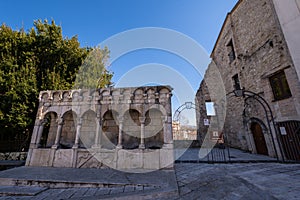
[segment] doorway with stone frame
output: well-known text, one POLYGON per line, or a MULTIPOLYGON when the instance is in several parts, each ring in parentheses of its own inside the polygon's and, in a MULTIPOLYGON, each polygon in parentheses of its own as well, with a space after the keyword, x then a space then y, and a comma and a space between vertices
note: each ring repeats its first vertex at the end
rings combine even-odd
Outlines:
POLYGON ((268 155, 268 151, 265 139, 263 132, 263 130, 261 126, 258 122, 252 122, 250 127, 251 133, 252 133, 255 146, 256 152, 258 154, 264 155, 268 155))

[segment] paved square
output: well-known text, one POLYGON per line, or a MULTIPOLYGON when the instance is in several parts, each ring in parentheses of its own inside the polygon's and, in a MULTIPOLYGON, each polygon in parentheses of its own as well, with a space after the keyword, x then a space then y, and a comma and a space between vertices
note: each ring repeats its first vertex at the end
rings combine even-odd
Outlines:
MULTIPOLYGON (((164 173, 159 171, 153 173, 139 174, 119 173, 116 171, 104 170, 92 169, 94 176, 88 176, 82 177, 81 181, 93 180, 94 185, 83 187, 74 187, 57 186, 57 188, 36 186, 27 187, 21 186, 0 186, 0 199, 39 199, 37 200, 48 199, 190 199, 256 199, 289 199, 294 200, 299 199, 300 191, 300 164, 261 163, 225 164, 183 163, 175 164, 175 169, 176 179, 173 179, 171 172, 164 173), (9 196, 8 192, 14 190, 16 196, 9 196), (178 187, 178 192, 169 189, 178 187), (98 186, 94 183, 98 178, 98 186), (106 180, 106 184, 99 184, 100 182, 104 183, 106 180)), ((73 172, 55 171, 58 169, 48 168, 48 178, 56 179, 64 173, 67 180, 75 179, 67 176, 71 176, 73 172), (54 173, 58 176, 49 176, 54 173)), ((19 176, 15 173, 6 173, 9 172, 21 172, 21 168, 0 172, 1 184, 3 185, 3 175, 7 174, 6 178, 11 178, 19 176)), ((33 170, 30 175, 37 176, 37 172, 33 170)))

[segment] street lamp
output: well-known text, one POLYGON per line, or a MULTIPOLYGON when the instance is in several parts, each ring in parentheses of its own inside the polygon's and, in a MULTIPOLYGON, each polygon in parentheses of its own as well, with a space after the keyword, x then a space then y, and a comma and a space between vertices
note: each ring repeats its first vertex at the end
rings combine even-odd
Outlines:
POLYGON ((233 91, 234 95, 237 97, 245 97, 245 92, 244 88, 239 88, 241 89, 237 89, 233 91))

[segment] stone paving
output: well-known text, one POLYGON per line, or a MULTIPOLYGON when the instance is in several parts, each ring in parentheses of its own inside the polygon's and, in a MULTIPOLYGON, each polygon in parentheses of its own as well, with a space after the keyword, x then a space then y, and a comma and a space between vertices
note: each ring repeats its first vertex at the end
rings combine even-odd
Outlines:
POLYGON ((45 190, 35 196, 2 196, 0 199, 35 199, 40 200, 45 199, 103 199, 107 198, 118 199, 235 199, 287 199, 294 200, 299 199, 300 193, 300 164, 261 163, 229 164, 211 164, 181 163, 175 165, 175 169, 179 191, 179 196, 175 195, 171 196, 158 196, 153 192, 159 188, 140 186, 122 186, 95 188, 54 188, 45 190))
POLYGON ((100 199, 113 198, 117 198, 117 193, 118 194, 121 194, 125 196, 128 193, 132 194, 130 195, 135 195, 135 193, 143 192, 144 193, 148 190, 152 190, 152 188, 150 187, 136 186, 120 186, 122 187, 96 188, 65 188, 47 189, 44 191, 40 193, 35 196, 4 196, 0 197, 1 200, 4 199, 10 200, 17 199, 43 200, 66 199, 71 199, 75 200, 80 199, 100 199))
MULTIPOLYGON (((60 181, 61 185, 54 188, 50 185, 28 186, 22 185, 22 181, 18 182, 19 186, 3 186, 3 173, 0 171, 0 200, 5 199, 9 200, 18 199, 34 199, 39 200, 46 199, 71 199, 75 200, 82 199, 181 199, 234 199, 232 200, 245 199, 286 199, 293 200, 300 199, 300 164, 287 164, 263 162, 266 159, 259 160, 263 157, 257 156, 258 163, 211 164, 203 163, 175 163, 175 171, 167 170, 167 173, 160 171, 142 174, 119 173, 113 170, 103 170, 100 172, 93 168, 88 174, 82 173, 82 176, 71 174, 76 173, 76 169, 57 169, 49 168, 45 177, 49 180, 52 178, 56 180, 63 175, 65 180, 72 180, 74 176, 83 183, 90 179, 92 185, 87 184, 82 187, 69 185, 60 181), (18 196, 8 196, 13 193, 18 196), (100 184, 105 182, 106 180, 107 184, 100 184)), ((27 175, 20 170, 18 175, 16 168, 11 171, 6 171, 6 178, 22 177, 25 178, 31 176, 31 179, 38 176, 37 171, 27 172, 27 175)), ((190 150, 189 159, 195 159, 196 150, 190 150)), ((235 152, 239 157, 246 159, 249 155, 239 152, 235 152)), ((183 161, 188 157, 182 157, 183 161)), ((255 158, 253 153, 250 157, 255 158)))
POLYGON ((200 148, 202 149, 196 148, 185 149, 183 148, 176 148, 178 149, 174 149, 174 155, 177 162, 184 162, 186 161, 191 162, 195 161, 202 162, 207 162, 210 160, 220 161, 237 162, 275 162, 278 160, 275 158, 269 157, 269 156, 254 154, 237 149, 231 148, 222 149, 216 148, 212 150, 210 149, 200 148))
POLYGON ((260 199, 300 199, 300 164, 295 164, 291 165, 287 164, 271 163, 256 163, 234 164, 216 164, 212 165, 208 164, 176 164, 176 173, 180 197, 176 199, 251 199, 255 200, 260 199))
POLYGON ((126 199, 141 198, 148 199, 156 196, 157 198, 174 195, 178 194, 178 190, 175 171, 171 169, 167 170, 159 170, 142 173, 137 173, 123 172, 111 169, 93 169, 85 168, 81 169, 71 168, 28 167, 20 167, 0 172, 0 195, 0 199, 83 199, 103 199, 107 198, 122 199, 126 199))

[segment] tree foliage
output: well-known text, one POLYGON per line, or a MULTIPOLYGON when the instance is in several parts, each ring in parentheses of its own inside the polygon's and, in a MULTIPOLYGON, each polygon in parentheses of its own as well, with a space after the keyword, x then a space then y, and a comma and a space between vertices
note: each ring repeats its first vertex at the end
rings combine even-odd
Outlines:
MULTIPOLYGON (((68 38, 64 38, 62 34, 62 28, 53 21, 50 23, 39 20, 34 22, 34 26, 29 31, 19 30, 14 30, 3 23, 0 27, 0 129, 0 135, 31 134, 37 109, 39 91, 44 90, 62 90, 74 88, 75 79, 79 69, 86 57, 91 53, 96 55, 99 54, 96 60, 89 60, 85 62, 84 66, 90 66, 90 71, 97 72, 94 77, 85 80, 90 82, 89 85, 95 84, 102 87, 111 84, 112 73, 108 72, 105 68, 109 57, 109 52, 107 48, 101 49, 99 48, 81 47, 77 37, 68 38), (95 71, 97 65, 100 65, 100 71, 95 71)), ((77 84, 76 87, 83 86, 77 84)))
POLYGON ((109 57, 109 52, 108 48, 101 49, 100 47, 96 47, 88 54, 77 74, 76 82, 74 87, 76 88, 80 88, 91 89, 107 87, 112 85, 111 79, 113 75, 114 74, 107 70, 108 61, 109 57))

